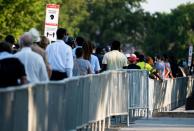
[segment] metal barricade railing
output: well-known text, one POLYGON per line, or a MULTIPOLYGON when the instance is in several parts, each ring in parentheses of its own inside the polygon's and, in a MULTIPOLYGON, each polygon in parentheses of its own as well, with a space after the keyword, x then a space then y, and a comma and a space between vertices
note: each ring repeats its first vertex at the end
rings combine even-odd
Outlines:
POLYGON ((149 80, 147 71, 141 70, 124 70, 120 71, 110 71, 95 75, 90 75, 72 78, 57 82, 42 83, 25 85, 20 87, 12 87, 4 89, 0 89, 0 131, 54 131, 85 130, 95 130, 104 131, 105 126, 109 127, 111 123, 111 117, 115 116, 128 115, 128 124, 133 122, 137 119, 142 117, 147 118, 151 114, 153 110, 165 108, 170 105, 170 109, 174 108, 182 104, 181 101, 184 102, 189 91, 189 87, 193 87, 193 78, 180 78, 163 82, 151 80, 149 80))
POLYGON ((193 83, 194 79, 191 77, 178 77, 180 78, 172 79, 168 79, 163 81, 149 80, 149 87, 150 101, 149 99, 150 111, 153 112, 157 112, 170 111, 184 105, 188 96, 192 91, 193 83))
POLYGON ((129 76, 127 72, 123 71, 111 71, 100 74, 77 77, 58 82, 41 83, 32 85, 25 85, 21 87, 16 87, 4 89, 0 89, 0 131, 58 131, 81 130, 85 129, 90 130, 95 130, 104 131, 105 125, 110 126, 110 123, 105 124, 105 119, 110 117, 119 115, 128 114, 128 81, 129 76))
POLYGON ((149 82, 148 81, 149 77, 148 72, 145 70, 128 70, 129 76, 129 91, 128 95, 129 97, 128 101, 129 109, 129 123, 133 123, 136 119, 144 117, 148 118, 149 112, 149 87, 148 89, 149 85, 148 86, 149 82))

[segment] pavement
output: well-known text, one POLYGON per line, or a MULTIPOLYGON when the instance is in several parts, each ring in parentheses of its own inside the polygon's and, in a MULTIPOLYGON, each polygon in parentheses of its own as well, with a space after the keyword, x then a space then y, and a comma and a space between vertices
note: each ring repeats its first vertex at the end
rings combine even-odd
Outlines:
POLYGON ((173 117, 182 118, 194 118, 194 110, 185 110, 185 106, 182 106, 176 109, 171 111, 167 111, 154 113, 153 114, 152 113, 153 117, 171 117, 175 118, 173 117))
POLYGON ((149 118, 148 120, 146 119, 136 120, 134 124, 130 124, 130 126, 128 127, 113 127, 109 129, 105 130, 108 131, 194 131, 194 118, 167 118, 164 117, 160 118, 149 118))
POLYGON ((194 131, 194 110, 190 110, 186 111, 185 110, 184 106, 181 107, 176 109, 172 111, 164 112, 160 112, 156 114, 155 113, 153 118, 146 119, 146 118, 138 120, 135 121, 134 124, 130 124, 130 126, 128 127, 110 127, 112 128, 105 130, 108 131, 194 131))

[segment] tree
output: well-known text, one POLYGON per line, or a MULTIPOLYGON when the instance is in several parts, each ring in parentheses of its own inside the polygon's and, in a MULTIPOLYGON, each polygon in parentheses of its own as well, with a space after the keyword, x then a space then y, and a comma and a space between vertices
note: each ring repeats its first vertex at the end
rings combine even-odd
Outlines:
POLYGON ((89 16, 85 18, 85 20, 84 21, 80 23, 79 28, 80 26, 80 31, 79 35, 82 35, 87 37, 88 38, 93 40, 98 43, 106 45, 110 40, 117 39, 124 43, 131 42, 133 42, 133 35, 137 36, 137 28, 139 25, 139 17, 138 17, 142 12, 141 8, 140 7, 140 2, 144 0, 96 0, 90 1, 88 0, 88 5, 87 3, 88 8, 89 16))
POLYGON ((70 35, 74 35, 78 34, 78 33, 80 30, 78 26, 80 22, 82 22, 88 15, 87 9, 87 5, 86 0, 62 0, 61 4, 60 2, 61 7, 60 12, 59 25, 62 27, 66 28, 68 31, 70 35))
POLYGON ((193 17, 194 19, 194 14, 192 13, 194 10, 194 4, 188 4, 179 6, 179 7, 175 9, 170 13, 166 14, 167 13, 156 13, 152 15, 149 15, 151 14, 145 16, 144 27, 145 28, 144 33, 145 34, 143 48, 146 52, 147 53, 152 55, 161 54, 167 53, 180 58, 185 57, 187 57, 188 53, 188 46, 190 43, 194 43, 194 31, 193 33, 194 22, 193 17))
POLYGON ((87 15, 85 0, 48 0, 44 1, 30 0, 0 0, 0 26, 1 28, 0 39, 4 39, 5 35, 12 34, 17 38, 27 31, 31 28, 34 27, 38 29, 43 34, 44 29, 45 15, 45 10, 46 4, 60 4, 61 9, 60 7, 59 26, 62 27, 67 28, 67 29, 71 35, 77 34, 79 31, 78 25, 87 15))
POLYGON ((0 24, 1 30, 0 39, 4 39, 4 37, 8 34, 12 34, 17 37, 18 37, 24 32, 28 30, 29 30, 30 27, 40 27, 41 24, 39 24, 44 22, 42 20, 44 12, 41 11, 43 8, 42 4, 43 5, 41 1, 33 0, 29 1, 21 0, 1 0, 0 3, 0 11, 1 9, 0 18, 0 24))

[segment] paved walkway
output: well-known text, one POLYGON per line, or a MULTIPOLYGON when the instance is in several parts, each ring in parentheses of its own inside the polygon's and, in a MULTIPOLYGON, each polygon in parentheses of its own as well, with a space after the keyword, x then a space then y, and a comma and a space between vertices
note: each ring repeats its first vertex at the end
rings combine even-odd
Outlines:
POLYGON ((185 110, 185 106, 183 106, 171 111, 163 112, 159 112, 153 115, 158 117, 149 118, 148 120, 146 119, 136 120, 134 124, 130 124, 130 126, 128 127, 122 127, 112 128, 105 131, 194 131, 194 110, 185 110))
POLYGON ((173 117, 182 118, 194 118, 194 110, 185 110, 185 106, 181 106, 183 107, 180 107, 174 110, 170 111, 165 111, 163 112, 153 113, 154 118, 155 117, 171 117, 175 118, 173 117))
POLYGON ((142 120, 139 120, 135 121, 135 124, 131 124, 130 127, 118 128, 112 128, 106 131, 194 131, 194 118, 166 118, 162 117, 164 118, 151 118, 147 120, 146 119, 142 120))

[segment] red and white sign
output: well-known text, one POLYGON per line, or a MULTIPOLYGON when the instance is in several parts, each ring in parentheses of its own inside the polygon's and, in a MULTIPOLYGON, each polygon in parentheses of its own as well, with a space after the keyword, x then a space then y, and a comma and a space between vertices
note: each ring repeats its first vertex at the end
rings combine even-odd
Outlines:
POLYGON ((49 38, 50 41, 56 41, 56 32, 58 28, 58 24, 59 10, 60 6, 56 4, 47 4, 46 11, 45 27, 44 35, 49 38))

